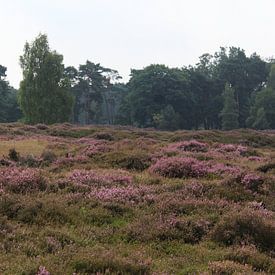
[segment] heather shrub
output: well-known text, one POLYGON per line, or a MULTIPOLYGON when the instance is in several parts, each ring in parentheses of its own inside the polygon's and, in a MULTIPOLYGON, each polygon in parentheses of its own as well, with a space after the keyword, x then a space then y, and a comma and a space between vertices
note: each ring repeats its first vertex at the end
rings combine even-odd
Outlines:
POLYGON ((203 143, 195 140, 191 140, 189 141, 184 141, 176 143, 170 144, 162 150, 165 151, 163 152, 169 153, 176 152, 174 153, 181 152, 202 152, 206 152, 208 147, 206 143, 203 143))
POLYGON ((240 212, 234 212, 230 213, 221 219, 221 220, 215 227, 212 233, 212 239, 218 242, 222 243, 226 245, 241 244, 243 243, 255 245, 262 250, 267 251, 274 250, 275 244, 275 226, 274 221, 269 217, 264 216, 262 211, 254 211, 250 209, 246 209, 240 212))
POLYGON ((9 151, 8 158, 9 156, 9 159, 16 162, 19 161, 20 156, 19 152, 17 152, 15 148, 11 148, 9 151))
POLYGON ((46 188, 46 182, 44 178, 41 174, 40 170, 31 168, 21 169, 23 168, 11 167, 7 167, 9 168, 0 169, 0 184, 6 192, 7 191, 13 192, 16 193, 23 193, 23 194, 36 191, 44 191, 46 188))
POLYGON ((275 273, 275 260, 262 253, 261 253, 253 246, 242 246, 240 247, 235 247, 229 252, 225 255, 225 259, 228 260, 232 261, 237 262, 244 265, 247 264, 253 267, 253 270, 258 271, 263 271, 267 272, 271 274, 275 273))
POLYGON ((75 259, 72 264, 73 269, 76 274, 131 274, 135 275, 150 274, 150 261, 146 260, 140 259, 141 255, 131 255, 126 258, 125 255, 123 258, 116 253, 110 251, 106 251, 105 253, 101 252, 97 252, 97 254, 93 254, 89 253, 81 258, 75 259))
POLYGON ((194 220, 186 218, 181 218, 173 216, 163 216, 157 215, 153 216, 149 216, 141 217, 136 221, 129 225, 126 232, 128 241, 139 241, 144 242, 153 241, 157 241, 178 240, 183 242, 192 244, 197 243, 209 232, 210 224, 207 220, 201 219, 194 220))
POLYGON ((96 133, 92 136, 96 139, 103 140, 113 141, 114 139, 113 135, 111 133, 105 132, 99 132, 97 133, 96 133))
POLYGON ((93 157, 99 154, 104 153, 110 151, 110 148, 105 140, 99 140, 88 138, 82 138, 77 141, 78 144, 83 144, 86 146, 81 150, 81 154, 89 157, 93 157))
POLYGON ((1 158, 0 161, 0 166, 11 166, 15 163, 14 162, 5 158, 1 158))
POLYGON ((218 152, 226 154, 227 153, 231 153, 236 154, 242 156, 249 156, 249 151, 248 147, 236 144, 218 144, 216 148, 216 149, 218 152))
POLYGON ((159 160, 148 169, 151 173, 166 177, 173 178, 185 178, 194 177, 196 178, 206 176, 208 172, 208 168, 205 163, 197 160, 193 158, 173 157, 169 157, 171 158, 164 158, 159 160))
POLYGON ((47 130, 49 127, 47 125, 43 124, 37 124, 36 127, 37 129, 42 130, 47 130))
POLYGON ((109 163, 114 167, 116 167, 124 169, 131 170, 142 171, 148 168, 150 164, 150 159, 148 155, 144 153, 140 152, 134 153, 136 152, 130 152, 126 153, 122 152, 113 152, 103 156, 104 163, 105 162, 109 163))
POLYGON ((269 172, 271 170, 275 169, 275 163, 270 163, 263 165, 256 169, 259 171, 265 173, 269 172))
POLYGON ((36 275, 50 275, 50 273, 44 266, 40 266, 38 271, 36 275))
POLYGON ((23 157, 20 157, 20 162, 19 162, 21 166, 25 166, 34 168, 38 168, 41 164, 42 163, 42 159, 37 158, 34 156, 29 154, 23 157))
POLYGON ((69 217, 68 213, 68 209, 64 209, 64 203, 57 201, 51 200, 46 203, 42 201, 31 198, 24 200, 20 199, 20 197, 15 197, 5 196, 0 199, 0 214, 5 215, 9 218, 20 222, 26 224, 30 224, 43 225, 51 223, 64 224, 70 222, 72 214, 71 212, 69 217))
POLYGON ((252 267, 247 265, 242 265, 242 264, 227 260, 223 260, 225 261, 218 261, 210 262, 208 266, 208 270, 214 275, 224 275, 243 274, 254 274, 252 267))
POLYGON ((104 170, 74 170, 68 175, 67 179, 69 183, 72 183, 76 185, 98 186, 119 185, 124 185, 131 184, 132 182, 132 176, 131 176, 127 173, 121 170, 112 170, 108 171, 104 170))
POLYGON ((135 204, 133 203, 146 202, 150 202, 152 199, 150 195, 150 189, 145 187, 123 186, 120 186, 116 187, 111 187, 107 188, 103 187, 98 189, 94 189, 89 193, 89 197, 91 198, 95 198, 101 201, 108 202, 116 202, 125 204, 128 203, 135 204))
POLYGON ((257 175, 252 173, 247 173, 249 174, 246 174, 242 177, 241 182, 245 187, 246 188, 253 191, 257 191, 261 185, 262 185, 264 181, 263 181, 262 177, 261 177, 257 175))
POLYGON ((12 231, 12 227, 8 221, 8 219, 6 217, 2 216, 0 216, 0 238, 4 237, 7 233, 12 231))
POLYGON ((65 166, 73 166, 75 164, 83 164, 88 162, 89 161, 89 157, 81 155, 72 156, 68 155, 69 156, 61 157, 59 158, 54 161, 55 168, 59 168, 65 166))
POLYGON ((42 160, 46 163, 49 164, 55 161, 57 158, 56 154, 52 151, 48 150, 44 150, 41 155, 42 160))

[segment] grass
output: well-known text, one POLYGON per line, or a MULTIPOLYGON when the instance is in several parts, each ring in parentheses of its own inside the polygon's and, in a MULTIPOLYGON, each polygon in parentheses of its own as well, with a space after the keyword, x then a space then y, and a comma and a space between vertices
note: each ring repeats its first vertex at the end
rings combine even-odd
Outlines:
POLYGON ((26 140, 17 140, 1 141, 0 144, 0 155, 7 155, 10 149, 13 148, 23 156, 26 155, 31 154, 36 156, 40 156, 42 152, 47 148, 48 142, 46 141, 42 141, 35 139, 28 139, 26 140))

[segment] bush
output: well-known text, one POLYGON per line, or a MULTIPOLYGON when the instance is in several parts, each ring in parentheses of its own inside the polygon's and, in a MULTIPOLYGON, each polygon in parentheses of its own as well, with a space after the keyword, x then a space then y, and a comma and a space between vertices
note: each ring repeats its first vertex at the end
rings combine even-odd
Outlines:
POLYGON ((164 158, 159 160, 154 164, 151 166, 149 170, 151 173, 166 177, 173 178, 178 178, 201 177, 206 176, 208 172, 208 168, 204 162, 201 162, 193 158, 173 157, 169 157, 171 158, 164 158))
POLYGON ((43 124, 37 124, 36 127, 37 129, 42 130, 47 130, 49 127, 47 125, 43 124))
POLYGON ((269 251, 274 250, 275 244, 275 224, 270 217, 266 217, 262 211, 254 211, 250 209, 246 209, 240 212, 234 212, 229 214, 222 219, 215 227, 212 233, 212 239, 218 242, 222 243, 226 245, 241 244, 243 243, 255 245, 260 249, 264 251, 269 251))
POLYGON ((233 262, 233 261, 226 260, 224 261, 220 261, 210 262, 208 266, 209 271, 214 275, 224 275, 243 274, 253 274, 253 270, 252 270, 251 266, 246 265, 242 265, 238 263, 233 262))
POLYGON ((261 172, 266 173, 270 171, 271 170, 275 169, 275 163, 269 163, 267 164, 266 164, 262 166, 260 166, 257 170, 261 172))
POLYGON ((250 173, 243 176, 241 182, 246 188, 253 191, 257 191, 259 188, 263 183, 264 182, 262 178, 259 176, 255 174, 250 173))
POLYGON ((0 172, 0 184, 5 189, 3 190, 8 191, 16 193, 23 193, 23 194, 32 192, 37 191, 43 191, 45 190, 47 185, 45 180, 42 176, 40 170, 36 169, 29 168, 25 169, 14 167, 7 167, 9 168, 1 169, 0 172))
POLYGON ((138 152, 139 153, 126 153, 128 154, 121 152, 114 152, 113 153, 109 153, 109 154, 104 156, 103 159, 105 162, 109 163, 114 167, 122 168, 124 169, 131 170, 142 171, 148 168, 150 164, 150 158, 146 154, 138 152))
POLYGON ((98 132, 100 133, 96 133, 92 136, 96 139, 103 140, 113 141, 114 140, 114 136, 113 138, 112 134, 105 132, 98 132))
POLYGON ((9 159, 16 162, 19 161, 20 156, 19 152, 17 152, 15 148, 13 148, 9 150, 9 154, 8 155, 9 159))
POLYGON ((191 140, 189 141, 184 141, 176 143, 170 144, 165 148, 164 149, 165 152, 181 152, 185 151, 194 152, 206 152, 208 147, 206 143, 203 143, 195 140, 191 140))
POLYGON ((136 253, 133 255, 130 254, 127 258, 125 257, 119 256, 118 251, 113 252, 111 251, 101 251, 98 248, 93 254, 88 252, 80 258, 79 256, 74 260, 72 264, 74 272, 78 274, 120 274, 131 275, 129 274, 137 275, 150 274, 150 260, 146 260, 140 259, 140 255, 135 255, 136 253))
POLYGON ((225 259, 240 263, 241 264, 247 264, 253 267, 253 270, 258 271, 263 271, 268 272, 271 274, 275 274, 275 260, 259 252, 258 252, 256 248, 252 246, 244 246, 240 247, 234 247, 226 256, 225 254, 225 259))
POLYGON ((57 158, 56 154, 52 151, 48 150, 46 150, 42 152, 41 157, 42 158, 44 162, 49 163, 50 163, 54 162, 57 158))
POLYGON ((173 216, 168 217, 154 216, 144 216, 146 217, 141 217, 135 222, 128 226, 127 233, 127 237, 129 241, 141 241, 143 242, 154 241, 177 240, 192 244, 197 243, 208 233, 210 223, 203 219, 194 220, 178 218, 173 216))
POLYGON ((42 161, 41 159, 37 158, 32 155, 28 155, 24 157, 20 157, 20 165, 30 167, 36 168, 40 166, 42 161))

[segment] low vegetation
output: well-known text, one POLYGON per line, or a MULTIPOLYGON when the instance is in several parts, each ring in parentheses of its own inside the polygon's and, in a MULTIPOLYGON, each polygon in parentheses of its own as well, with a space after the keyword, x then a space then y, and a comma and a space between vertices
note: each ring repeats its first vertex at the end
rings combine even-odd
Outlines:
POLYGON ((142 274, 275 274, 275 221, 274 217, 275 173, 274 159, 275 153, 275 131, 238 130, 229 132, 213 131, 186 131, 168 132, 122 127, 79 127, 68 124, 46 126, 42 124, 31 126, 16 124, 0 124, 0 274, 7 274, 142 274))

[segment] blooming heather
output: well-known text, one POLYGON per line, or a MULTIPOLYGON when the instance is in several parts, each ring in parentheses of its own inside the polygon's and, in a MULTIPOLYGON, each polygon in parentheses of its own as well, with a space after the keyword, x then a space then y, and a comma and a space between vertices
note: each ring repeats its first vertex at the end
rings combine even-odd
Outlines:
POLYGON ((241 181, 247 189, 248 189, 256 191, 263 182, 263 179, 259 176, 255 174, 251 173, 247 173, 249 174, 244 175, 241 181))
POLYGON ((58 159, 53 163, 56 165, 71 165, 75 163, 85 163, 90 159, 86 156, 82 156, 76 155, 78 156, 74 156, 62 157, 58 159))
POLYGON ((47 269, 43 266, 40 266, 38 272, 37 271, 36 275, 50 275, 50 272, 46 270, 47 269))
POLYGON ((96 170, 74 170, 73 172, 69 174, 68 178, 69 182, 72 182, 73 184, 82 185, 92 185, 90 186, 96 185, 100 186, 101 185, 106 185, 117 184, 121 185, 131 184, 132 182, 132 177, 127 173, 121 170, 102 171, 96 170))
POLYGON ((159 160, 148 169, 151 173, 166 177, 175 178, 202 177, 208 174, 208 168, 206 163, 202 161, 199 161, 193 158, 175 157, 172 157, 168 158, 163 158, 159 160))
POLYGON ((225 153, 235 153, 239 155, 244 155, 248 150, 249 149, 245 146, 240 145, 236 144, 219 144, 216 149, 218 152, 225 153))
POLYGON ((34 169, 30 168, 24 169, 16 167, 7 167, 9 168, 1 169, 0 172, 0 185, 4 190, 11 191, 17 193, 24 193, 41 190, 39 191, 41 191, 45 190, 46 186, 46 184, 44 178, 42 177, 39 169, 34 169))
POLYGON ((102 201, 108 201, 124 203, 136 203, 144 201, 151 200, 151 196, 149 194, 149 188, 144 187, 124 186, 122 187, 113 187, 109 188, 103 187, 99 189, 93 189, 89 195, 90 198, 96 198, 102 201))
POLYGON ((105 140, 98 140, 93 138, 83 137, 85 138, 81 138, 76 141, 76 144, 83 145, 87 146, 82 150, 82 155, 83 153, 86 157, 87 156, 91 157, 97 154, 110 151, 110 147, 108 146, 108 142, 105 140))
POLYGON ((169 144, 165 149, 164 147, 164 152, 169 153, 175 152, 175 153, 184 151, 193 152, 206 152, 207 150, 207 144, 205 143, 199 142, 195 140, 192 140, 188 141, 184 141, 176 143, 169 144))
POLYGON ((212 173, 218 175, 229 174, 233 176, 239 176, 241 172, 241 169, 239 167, 223 164, 225 163, 216 163, 218 164, 213 164, 208 170, 209 173, 212 173))

